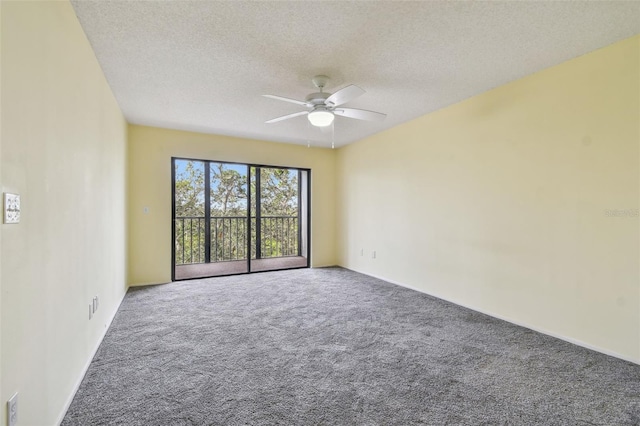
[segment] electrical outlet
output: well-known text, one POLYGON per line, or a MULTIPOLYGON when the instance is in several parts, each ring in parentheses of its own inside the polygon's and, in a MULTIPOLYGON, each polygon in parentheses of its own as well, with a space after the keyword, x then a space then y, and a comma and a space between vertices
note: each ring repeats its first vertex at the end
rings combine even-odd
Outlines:
POLYGON ((7 405, 8 426, 17 426, 17 410, 18 394, 17 392, 8 400, 7 405))
POLYGON ((95 296, 96 310, 99 309, 99 299, 97 295, 95 296))
POLYGON ((375 259, 376 257, 376 251, 372 251, 372 258, 375 259))
POLYGON ((89 304, 89 320, 91 320, 93 315, 93 308, 92 304, 89 304))

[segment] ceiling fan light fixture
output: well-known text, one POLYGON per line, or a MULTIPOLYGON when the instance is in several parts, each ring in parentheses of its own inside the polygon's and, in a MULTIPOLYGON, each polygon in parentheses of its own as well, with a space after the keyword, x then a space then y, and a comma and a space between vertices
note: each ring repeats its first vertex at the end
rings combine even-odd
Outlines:
POLYGON ((324 127, 328 126, 332 124, 334 120, 334 114, 330 111, 323 108, 318 108, 308 113, 308 119, 310 123, 314 126, 319 127, 324 127))

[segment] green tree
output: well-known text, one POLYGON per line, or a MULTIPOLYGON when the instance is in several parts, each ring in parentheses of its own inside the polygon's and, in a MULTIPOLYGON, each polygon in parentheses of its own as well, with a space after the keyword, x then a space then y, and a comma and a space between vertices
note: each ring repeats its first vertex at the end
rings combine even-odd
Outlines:
POLYGON ((211 187, 210 191, 211 209, 212 215, 227 216, 225 215, 237 216, 246 215, 246 201, 247 197, 246 186, 246 175, 242 175, 237 171, 229 168, 223 164, 219 163, 211 163, 211 187))
POLYGON ((247 243, 246 207, 247 193, 247 177, 227 165, 220 163, 211 163, 210 176, 211 181, 210 192, 212 227, 211 237, 212 241, 211 250, 212 261, 219 261, 246 259, 247 243))
MULTIPOLYGON (((264 167, 260 169, 261 211, 261 249, 262 257, 274 257, 297 254, 298 240, 298 172, 294 170, 264 167)), ((255 200, 252 196, 252 216, 256 216, 255 200)), ((252 194, 255 194, 256 179, 252 178, 252 194)), ((256 241, 255 227, 252 231, 252 240, 256 241)), ((254 167, 252 171, 252 177, 258 172, 254 167)), ((255 246, 252 251, 252 256, 256 257, 255 246)))
POLYGON ((204 163, 193 161, 186 161, 186 165, 182 171, 179 164, 176 160, 175 200, 176 212, 176 217, 200 216, 204 216, 204 163))
POLYGON ((261 200, 262 204, 261 209, 264 216, 272 215, 277 216, 292 216, 297 215, 297 208, 298 179, 297 172, 286 169, 270 168, 261 168, 261 200))
POLYGON ((204 227, 204 162, 177 160, 175 164, 175 207, 176 211, 175 230, 176 264, 195 263, 204 262, 204 248, 205 244, 204 237, 205 232, 204 227))
POLYGON ((220 261, 246 259, 249 227, 252 231, 252 257, 255 258, 256 226, 256 172, 260 170, 261 183, 260 187, 261 203, 261 250, 263 258, 297 254, 298 236, 298 172, 293 170, 265 167, 251 170, 252 178, 250 183, 252 227, 247 224, 247 177, 236 167, 221 163, 211 163, 189 160, 177 160, 175 174, 176 241, 176 264, 200 263, 204 261, 205 235, 205 171, 204 167, 210 166, 211 261, 220 261))

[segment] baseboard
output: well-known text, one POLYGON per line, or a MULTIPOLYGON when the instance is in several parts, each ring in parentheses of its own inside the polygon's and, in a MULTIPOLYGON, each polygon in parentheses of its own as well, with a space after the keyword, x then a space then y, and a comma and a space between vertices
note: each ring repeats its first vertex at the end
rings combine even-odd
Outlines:
POLYGON ((454 304, 510 323, 536 332, 550 336, 584 348, 636 364, 640 365, 640 359, 635 359, 606 349, 600 348, 574 338, 561 335, 542 329, 505 317, 467 305, 458 301, 432 294, 418 288, 380 276, 350 268, 344 268, 378 279, 437 298, 454 304))
POLYGON ((129 288, 133 287, 137 287, 152 286, 169 284, 172 282, 170 281, 168 282, 153 282, 141 283, 137 283, 129 284, 129 288))
POLYGON ((62 410, 57 419, 55 424, 59 426, 62 422, 78 390, 98 349, 111 325, 126 295, 128 288, 127 288, 110 317, 108 319, 106 326, 91 353, 87 361, 82 370, 82 373, 74 385, 73 389, 64 405, 62 410))

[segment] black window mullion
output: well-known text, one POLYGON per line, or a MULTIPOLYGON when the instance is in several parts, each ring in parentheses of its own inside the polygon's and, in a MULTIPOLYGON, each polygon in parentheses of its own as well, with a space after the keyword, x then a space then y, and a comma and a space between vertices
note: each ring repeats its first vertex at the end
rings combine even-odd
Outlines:
POLYGON ((204 189, 205 193, 204 195, 205 207, 205 263, 211 263, 211 215, 210 192, 210 164, 209 160, 204 162, 205 168, 205 172, 204 181, 205 187, 204 189))
POLYGON ((297 255, 301 257, 301 245, 302 235, 301 224, 302 220, 301 209, 302 182, 302 172, 298 170, 298 196, 297 200, 298 202, 297 209, 298 213, 297 222, 297 255))
POLYGON ((251 273, 251 247, 252 243, 251 238, 251 233, 252 229, 251 224, 251 166, 247 165, 247 213, 246 226, 247 230, 246 235, 247 242, 246 246, 247 250, 247 271, 251 273))
POLYGON ((261 247, 262 243, 261 214, 261 170, 260 166, 255 168, 256 172, 256 259, 261 259, 262 257, 261 247))

